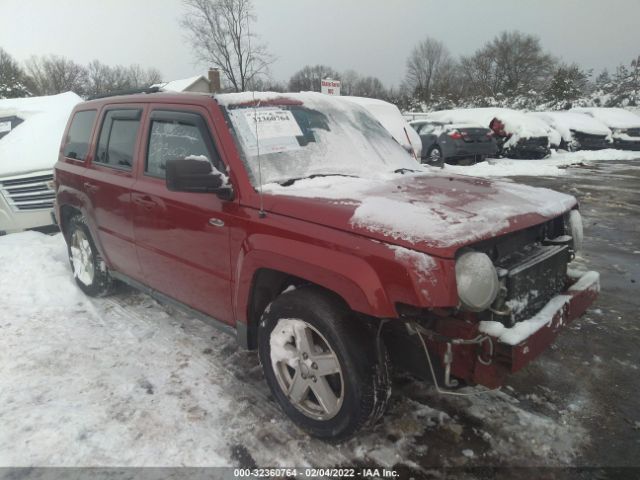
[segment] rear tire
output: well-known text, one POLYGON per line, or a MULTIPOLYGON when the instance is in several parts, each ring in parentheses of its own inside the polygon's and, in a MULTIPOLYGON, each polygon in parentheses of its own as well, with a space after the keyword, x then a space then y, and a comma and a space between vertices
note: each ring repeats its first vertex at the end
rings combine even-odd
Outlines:
POLYGON ((315 287, 304 287, 281 295, 272 302, 263 315, 259 326, 258 339, 259 356, 268 385, 284 412, 301 428, 313 436, 327 440, 340 441, 350 437, 361 428, 375 423, 384 413, 391 391, 388 369, 388 356, 381 341, 381 351, 376 350, 374 330, 358 320, 341 300, 315 287))
POLYGON ((427 151, 427 156, 423 158, 423 163, 432 166, 439 167, 443 167, 445 162, 444 158, 442 154, 442 151, 438 145, 432 147, 427 151))
POLYGON ((65 230, 69 259, 74 277, 80 289, 86 294, 93 297, 98 296, 104 296, 112 292, 114 284, 107 267, 96 247, 84 217, 77 214, 70 219, 65 230))

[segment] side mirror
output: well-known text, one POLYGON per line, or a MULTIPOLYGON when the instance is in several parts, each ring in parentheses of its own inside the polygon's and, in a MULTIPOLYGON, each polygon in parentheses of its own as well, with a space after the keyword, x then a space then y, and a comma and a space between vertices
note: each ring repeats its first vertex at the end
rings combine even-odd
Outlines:
POLYGON ((166 185, 168 190, 175 191, 202 193, 214 193, 221 198, 229 200, 233 198, 233 188, 228 182, 227 177, 217 170, 214 170, 210 162, 205 160, 189 159, 173 159, 166 161, 166 185))

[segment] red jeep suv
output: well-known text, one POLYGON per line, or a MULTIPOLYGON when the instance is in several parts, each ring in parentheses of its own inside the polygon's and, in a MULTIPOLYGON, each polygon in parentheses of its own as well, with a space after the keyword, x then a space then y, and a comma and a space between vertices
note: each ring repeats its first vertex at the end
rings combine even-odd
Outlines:
POLYGON ((461 176, 419 165, 370 114, 359 106, 315 93, 290 94, 252 93, 215 95, 151 93, 104 98, 79 104, 71 114, 55 169, 56 217, 67 242, 71 266, 78 285, 88 295, 107 295, 116 281, 124 282, 235 335, 242 347, 258 350, 265 377, 278 403, 293 421, 318 438, 344 439, 382 415, 390 394, 390 364, 431 380, 442 393, 468 383, 496 387, 548 347, 563 325, 580 316, 598 295, 600 277, 594 272, 579 272, 568 266, 582 244, 582 224, 575 198, 549 190, 461 176))

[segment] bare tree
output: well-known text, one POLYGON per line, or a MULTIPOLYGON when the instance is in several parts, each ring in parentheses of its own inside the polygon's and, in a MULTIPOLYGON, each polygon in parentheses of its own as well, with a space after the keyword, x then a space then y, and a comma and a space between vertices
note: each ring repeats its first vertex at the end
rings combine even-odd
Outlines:
POLYGON ((219 68, 235 91, 245 91, 250 83, 268 72, 268 67, 274 60, 268 52, 265 45, 259 44, 255 35, 250 30, 250 24, 255 21, 251 0, 182 0, 187 9, 181 23, 186 30, 197 60, 205 64, 219 68))
POLYGON ((321 92, 321 80, 327 78, 331 78, 335 80, 340 80, 340 74, 332 68, 324 65, 319 65, 311 66, 307 65, 297 72, 293 74, 289 81, 289 90, 293 92, 300 91, 312 91, 321 92))
POLYGON ((423 101, 427 103, 430 102, 433 92, 433 87, 442 64, 450 60, 450 55, 443 43, 432 38, 427 37, 413 49, 407 61, 407 69, 405 81, 406 85, 423 101))
POLYGON ((87 71, 85 67, 72 61, 64 57, 53 55, 50 56, 32 57, 27 61, 27 71, 30 77, 31 88, 35 94, 42 95, 52 95, 68 91, 72 91, 80 95, 84 94, 87 78, 87 71))
POLYGON ((359 79, 355 84, 353 90, 353 95, 364 97, 382 99, 386 99, 388 95, 387 91, 384 85, 377 77, 367 76, 359 79))

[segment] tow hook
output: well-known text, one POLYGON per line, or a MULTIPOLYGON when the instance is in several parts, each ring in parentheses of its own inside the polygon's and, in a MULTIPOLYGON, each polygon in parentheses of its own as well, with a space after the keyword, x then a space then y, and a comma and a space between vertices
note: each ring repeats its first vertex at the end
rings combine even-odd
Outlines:
MULTIPOLYGON (((477 361, 484 365, 491 365, 493 359, 494 347, 491 337, 484 335, 479 335, 472 339, 453 338, 444 336, 426 328, 414 322, 407 324, 408 329, 417 334, 424 348, 436 389, 441 393, 456 394, 453 392, 448 392, 439 388, 429 353, 421 333, 432 339, 446 344, 446 350, 443 358, 444 370, 444 386, 448 388, 458 387, 459 383, 456 379, 451 379, 451 368, 453 361, 453 345, 478 345, 477 361), (489 347, 488 358, 484 359, 484 351, 483 344, 488 341, 489 347)), ((467 394, 457 394, 461 396, 467 394)))
POLYGON ((458 338, 446 343, 446 351, 443 360, 445 367, 445 375, 444 382, 446 387, 454 387, 458 386, 458 381, 450 378, 451 367, 453 360, 452 345, 477 345, 480 347, 477 355, 477 360, 482 364, 486 366, 491 365, 493 357, 493 341, 489 336, 483 335, 479 335, 473 339, 462 339, 458 338), (489 352, 487 361, 483 357, 483 351, 482 344, 488 341, 489 347, 489 352))

